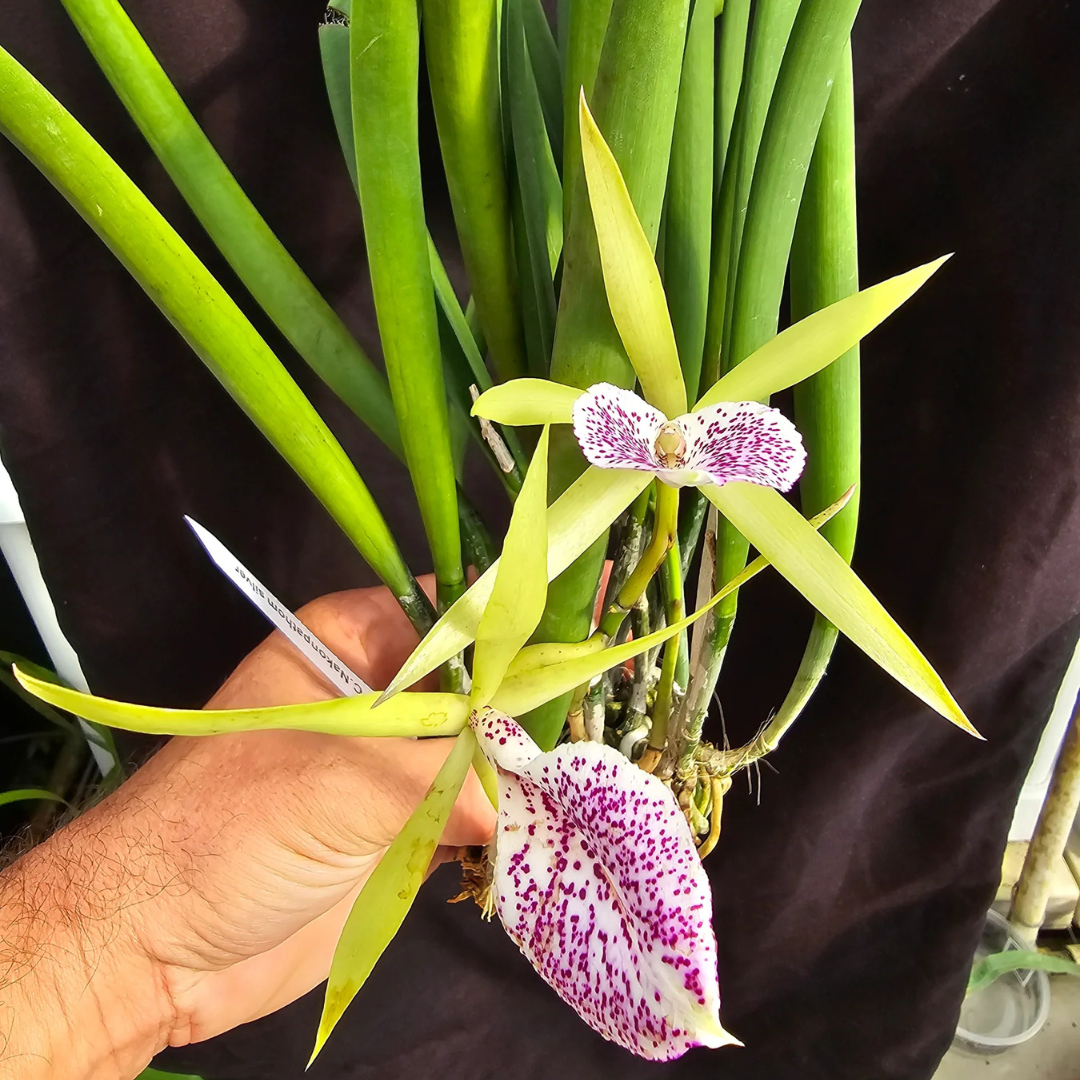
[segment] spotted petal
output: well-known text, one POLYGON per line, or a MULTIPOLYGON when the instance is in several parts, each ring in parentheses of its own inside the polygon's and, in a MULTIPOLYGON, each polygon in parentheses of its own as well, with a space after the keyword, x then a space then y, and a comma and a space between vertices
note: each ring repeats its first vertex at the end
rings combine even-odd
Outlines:
POLYGON ((496 907, 505 928, 544 979, 601 1035, 647 1060, 671 1060, 694 1046, 718 1047, 738 1042, 720 1026, 716 942, 711 926, 711 892, 687 824, 670 790, 610 747, 591 742, 567 744, 544 754, 513 719, 489 709, 472 718, 481 747, 499 771, 499 804, 494 891, 496 907))
POLYGON ((597 383, 578 398, 573 407, 574 433, 587 460, 600 468, 625 469, 654 472, 660 465, 655 449, 655 439, 667 418, 657 409, 632 392, 607 383, 597 383))
POLYGON ((722 484, 732 481, 744 481, 788 491, 794 486, 805 465, 806 455, 801 436, 791 421, 779 411, 756 402, 723 402, 677 418, 684 431, 687 443, 686 470, 707 475, 711 483, 722 484))

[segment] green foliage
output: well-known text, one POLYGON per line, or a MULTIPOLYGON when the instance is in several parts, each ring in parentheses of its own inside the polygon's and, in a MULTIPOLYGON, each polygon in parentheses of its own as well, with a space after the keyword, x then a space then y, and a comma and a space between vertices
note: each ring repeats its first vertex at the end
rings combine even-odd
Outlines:
POLYGON ((440 604, 450 605, 464 589, 455 479, 420 174, 418 124, 419 17, 415 0, 353 0, 350 25, 351 100, 357 176, 370 274, 385 362, 406 456, 433 557, 440 604))
POLYGON ((462 731, 424 798, 380 860, 355 901, 341 933, 332 962, 316 1042, 310 1061, 316 1058, 339 1019, 362 986, 409 911, 427 872, 458 793, 466 777, 473 755, 475 739, 470 729, 462 731))
POLYGON ((550 430, 545 427, 515 506, 492 589, 476 631, 476 648, 470 706, 475 710, 489 703, 497 691, 512 660, 529 639, 543 615, 547 592, 548 537, 547 532, 547 471, 550 430))
POLYGON ((983 957, 974 964, 969 979, 967 990, 969 995, 984 989, 1006 973, 1018 970, 1042 970, 1052 974, 1061 974, 1080 976, 1080 965, 1072 960, 1035 951, 1018 949, 1000 952, 983 957))

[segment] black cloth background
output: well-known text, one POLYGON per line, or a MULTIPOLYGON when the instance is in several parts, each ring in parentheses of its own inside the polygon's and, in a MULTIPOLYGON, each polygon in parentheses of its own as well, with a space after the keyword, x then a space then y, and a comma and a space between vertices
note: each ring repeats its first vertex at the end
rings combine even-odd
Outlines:
MULTIPOLYGON (((708 864, 714 886, 725 1022, 748 1046, 649 1067, 594 1036, 533 973, 499 928, 442 901, 455 889, 452 871, 439 872, 310 1074, 312 1079, 651 1076, 855 1080, 928 1078, 952 1036, 979 922, 995 887, 1012 806, 1080 628, 1080 418, 1080 201, 1079 6, 1062 0, 866 0, 854 34, 860 168, 862 280, 868 284, 950 250, 957 256, 865 345, 865 481, 857 569, 931 657, 988 741, 979 744, 928 712, 843 642, 825 684, 753 794, 738 783, 725 804, 724 837, 708 864)), ((373 580, 347 543, 84 224, 15 150, 0 144, 0 434, 62 620, 98 692, 161 704, 199 705, 267 628, 211 569, 180 520, 189 511, 215 531, 289 604, 373 580)), ((323 0, 198 0, 185 4, 130 0, 128 9, 258 207, 373 355, 378 351, 359 217, 325 105, 315 34, 323 0)), ((11 0, 0 6, 0 40, 72 109, 251 310, 112 94, 56 2, 11 0)), ((721 687, 730 738, 748 737, 787 688, 810 620, 805 604, 768 573, 748 589, 721 687)), ((300 1080, 321 1004, 318 991, 276 1016, 168 1057, 167 1066, 218 1080, 300 1080)), ((404 475, 255 316, 359 464, 418 571, 427 557, 404 475)), ((452 236, 444 191, 432 167, 431 218, 438 239, 452 236)), ((432 124, 423 119, 429 164, 438 162, 432 124)))

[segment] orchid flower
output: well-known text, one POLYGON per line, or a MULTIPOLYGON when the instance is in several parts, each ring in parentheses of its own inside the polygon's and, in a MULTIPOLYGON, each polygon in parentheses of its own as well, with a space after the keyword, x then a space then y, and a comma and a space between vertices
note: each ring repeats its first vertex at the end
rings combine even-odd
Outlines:
POLYGON ((670 419, 633 392, 603 382, 590 388, 573 403, 573 425, 575 436, 587 460, 596 467, 640 470, 651 473, 671 487, 743 481, 773 487, 785 492, 792 488, 802 471, 806 457, 801 437, 791 422, 780 411, 756 402, 720 402, 670 419))
POLYGON ((694 1046, 721 1047, 739 1042, 720 1026, 716 942, 711 923, 711 890, 687 822, 670 789, 609 746, 593 742, 566 743, 544 754, 515 720, 488 708, 473 714, 471 723, 483 751, 498 771, 499 804, 493 889, 494 905, 507 932, 546 981, 596 1031, 629 1051, 651 1060, 671 1060, 694 1046))
MULTIPOLYGON (((969 733, 978 734, 935 670, 845 561, 779 493, 792 487, 805 461, 800 438, 788 419, 758 402, 815 374, 854 345, 916 291, 943 262, 942 258, 848 297, 791 326, 726 373, 688 410, 686 389, 660 274, 618 165, 581 95, 579 113, 583 165, 611 316, 641 388, 641 398, 625 389, 601 383, 585 390, 540 379, 516 379, 488 389, 474 404, 474 414, 506 425, 571 424, 587 461, 616 481, 627 472, 659 478, 653 538, 673 535, 678 508, 677 485, 696 484, 732 525, 836 627, 921 700, 969 733)), ((398 677, 413 680, 424 672, 416 664, 398 677)), ((662 556, 667 547, 662 542, 652 554, 662 556)))

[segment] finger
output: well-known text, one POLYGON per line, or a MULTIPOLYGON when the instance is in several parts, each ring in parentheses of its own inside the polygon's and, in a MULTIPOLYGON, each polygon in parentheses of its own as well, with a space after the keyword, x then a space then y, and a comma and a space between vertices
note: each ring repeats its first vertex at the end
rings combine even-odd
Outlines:
MULTIPOLYGON (((352 740, 366 770, 372 767, 374 754, 380 754, 379 772, 402 797, 393 806, 388 799, 384 804, 392 820, 388 821, 388 836, 394 836, 426 794, 455 742, 452 738, 413 740, 352 740)), ((474 771, 470 768, 446 825, 441 842, 455 847, 487 844, 493 834, 496 821, 496 814, 474 771)))

